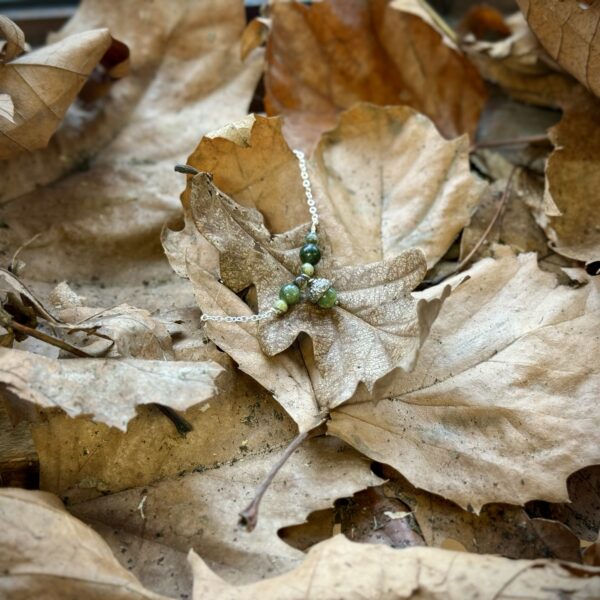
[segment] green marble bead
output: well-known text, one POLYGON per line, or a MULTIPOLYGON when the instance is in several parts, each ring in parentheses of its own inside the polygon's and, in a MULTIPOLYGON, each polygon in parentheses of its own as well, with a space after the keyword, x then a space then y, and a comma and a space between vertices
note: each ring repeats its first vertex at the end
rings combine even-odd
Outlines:
POLYGON ((318 305, 323 308, 332 308, 336 304, 337 298, 337 294, 336 290, 331 286, 320 298, 318 301, 318 305))
POLYGON ((297 304, 300 299, 300 290, 298 286, 294 283, 288 283, 283 285, 280 289, 279 296, 281 300, 285 301, 289 305, 297 304))
POLYGON ((307 243, 301 248, 300 253, 300 258, 303 263, 308 263, 312 265, 316 265, 319 261, 321 257, 321 253, 317 245, 312 243, 307 243))
POLYGON ((283 300, 279 299, 274 303, 273 308, 279 313, 283 313, 287 312, 288 308, 288 304, 283 300))
POLYGON ((305 242, 308 243, 317 244, 318 242, 318 235, 314 232, 310 231, 312 232, 307 233, 305 237, 305 242))
POLYGON ((311 277, 314 275, 315 269, 312 263, 305 263, 301 265, 301 270, 302 274, 307 275, 305 276, 311 277))

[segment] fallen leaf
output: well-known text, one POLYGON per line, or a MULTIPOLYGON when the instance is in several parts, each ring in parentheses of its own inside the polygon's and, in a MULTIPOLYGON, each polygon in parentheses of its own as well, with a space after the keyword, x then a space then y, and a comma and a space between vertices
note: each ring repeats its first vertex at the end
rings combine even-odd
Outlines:
POLYGON ((600 206, 597 191, 600 184, 600 176, 596 169, 589 169, 590 162, 600 155, 600 101, 580 88, 574 91, 563 104, 564 111, 562 120, 548 132, 555 148, 546 165, 545 211, 538 213, 538 221, 545 231, 555 251, 567 257, 586 262, 600 259, 600 228, 597 224, 597 217, 600 206))
POLYGON ((144 598, 150 600, 161 600, 159 596, 145 589, 134 576, 121 566, 106 543, 92 529, 68 514, 57 497, 49 493, 8 488, 0 491, 0 514, 3 524, 0 534, 0 562, 2 569, 0 576, 0 593, 11 600, 23 600, 34 597, 72 599, 85 597, 91 599, 130 600, 144 598))
POLYGON ((596 96, 600 95, 600 42, 597 34, 600 27, 600 6, 594 3, 573 0, 566 2, 559 0, 517 0, 517 3, 523 12, 532 30, 553 59, 557 61, 562 67, 592 91, 596 96))
POLYGON ((596 568, 548 560, 522 561, 428 548, 410 548, 396 550, 379 545, 357 544, 349 541, 342 535, 312 547, 303 563, 295 569, 279 577, 239 587, 228 584, 214 574, 196 554, 191 553, 189 558, 194 574, 194 600, 209 597, 219 600, 252 600, 273 597, 283 600, 298 600, 306 598, 326 598, 330 600, 357 600, 389 598, 473 598, 481 594, 501 600, 517 597, 544 599, 557 590, 574 598, 592 598, 600 593, 600 571, 596 568))
POLYGON ((567 500, 566 477, 576 470, 599 461, 595 391, 600 381, 593 352, 581 349, 594 347, 599 334, 599 298, 596 282, 575 290, 557 285, 553 276, 538 269, 534 254, 480 261, 467 274, 470 279, 457 288, 445 305, 413 373, 379 382, 372 395, 365 394, 332 411, 328 430, 373 459, 391 465, 416 486, 439 495, 477 513, 488 502, 522 504, 536 498, 560 503, 567 500))
POLYGON ((182 411, 213 396, 215 389, 214 380, 223 369, 214 362, 192 362, 125 359, 121 360, 105 359, 51 359, 32 353, 0 348, 0 381, 5 394, 32 403, 41 408, 62 408, 69 416, 90 415, 94 419, 125 431, 129 419, 134 418, 138 404, 158 403, 182 411))
POLYGON ((0 117, 7 120, 12 124, 15 124, 14 117, 14 104, 10 95, 3 93, 0 96, 0 117))
MULTIPOLYGON (((178 477, 166 479, 146 487, 127 490, 111 496, 105 496, 69 507, 71 512, 94 526, 99 523, 109 528, 118 529, 123 535, 155 541, 174 549, 184 557, 191 547, 197 550, 215 571, 233 583, 246 583, 287 571, 302 562, 303 554, 278 538, 277 531, 282 527, 303 520, 305 515, 312 510, 330 506, 336 498, 352 494, 356 490, 381 481, 370 472, 370 463, 342 442, 333 438, 320 437, 307 441, 290 459, 278 474, 261 505, 261 518, 252 535, 245 534, 237 525, 238 513, 253 496, 256 487, 271 468, 276 447, 247 453, 243 458, 229 463, 212 465, 178 477), (140 499, 145 496, 143 519, 138 509, 140 499)), ((132 557, 136 563, 143 560, 143 547, 141 555, 132 557)))
MULTIPOLYGON (((13 34, 18 27, 13 24, 5 52, 4 61, 0 63, 0 87, 10 98, 15 106, 12 118, 0 121, 0 160, 6 160, 24 152, 30 152, 46 146, 50 138, 59 125, 68 108, 74 100, 92 71, 116 43, 112 38, 108 29, 96 29, 72 35, 58 42, 19 56, 16 54, 23 51, 22 40, 15 41, 13 34)), ((2 31, 6 34, 10 27, 3 16, 2 31)))
POLYGON ((265 100, 267 114, 284 114, 286 138, 299 147, 312 149, 322 132, 334 127, 338 113, 361 100, 381 105, 404 104, 411 106, 430 117, 448 138, 465 133, 474 134, 486 96, 485 87, 476 70, 434 20, 430 9, 417 0, 354 0, 350 2, 336 1, 307 6, 294 2, 275 2, 268 8, 272 21, 266 49, 265 100))

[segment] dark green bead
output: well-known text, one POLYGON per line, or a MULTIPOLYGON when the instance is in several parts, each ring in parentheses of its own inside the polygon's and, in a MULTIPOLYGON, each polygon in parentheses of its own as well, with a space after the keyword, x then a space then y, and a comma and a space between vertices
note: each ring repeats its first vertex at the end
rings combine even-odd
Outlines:
POLYGON ((318 235, 314 232, 310 231, 312 232, 307 233, 305 237, 305 242, 308 243, 317 244, 318 240, 318 235))
POLYGON ((300 253, 300 258, 303 263, 309 263, 313 265, 317 264, 321 257, 321 253, 317 245, 312 243, 307 243, 301 248, 300 253))
POLYGON ((331 286, 320 298, 318 301, 318 305, 323 308, 332 308, 336 304, 337 298, 337 294, 336 290, 331 286))
POLYGON ((284 300, 288 305, 292 305, 297 303, 300 299, 300 290, 298 286, 294 283, 289 283, 283 285, 280 289, 279 295, 280 299, 284 300))

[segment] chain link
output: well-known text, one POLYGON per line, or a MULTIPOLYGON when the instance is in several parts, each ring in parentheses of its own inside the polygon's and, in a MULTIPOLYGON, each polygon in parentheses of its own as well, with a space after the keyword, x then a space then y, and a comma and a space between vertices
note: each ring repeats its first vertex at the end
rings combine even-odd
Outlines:
MULTIPOLYGON (((311 232, 315 233, 319 222, 318 212, 315 201, 313 197, 311 184, 307 168, 304 151, 296 150, 292 151, 297 158, 303 187, 311 219, 311 232)), ((243 323, 256 322, 270 318, 279 314, 277 310, 273 308, 269 309, 260 313, 251 315, 243 316, 210 315, 204 314, 201 315, 201 321, 205 322, 210 321, 214 322, 237 323, 243 323)))

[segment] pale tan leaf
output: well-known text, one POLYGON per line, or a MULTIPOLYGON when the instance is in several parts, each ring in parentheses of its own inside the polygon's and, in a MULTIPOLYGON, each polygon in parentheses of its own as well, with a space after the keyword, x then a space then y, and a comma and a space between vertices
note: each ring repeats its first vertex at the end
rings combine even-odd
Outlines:
POLYGON ((525 15, 530 27, 552 58, 596 95, 600 96, 600 35, 600 6, 593 2, 572 0, 568 1, 556 0, 516 0, 525 15))
POLYGON ((23 32, 18 25, 4 15, 0 15, 0 32, 6 41, 3 45, 2 52, 0 56, 0 62, 4 63, 8 62, 25 51, 25 37, 23 32))
POLYGON ((370 457, 393 466, 417 486, 477 511, 488 502, 522 504, 531 499, 567 500, 566 478, 577 469, 599 461, 597 388, 600 383, 600 374, 594 352, 600 332, 600 297, 596 282, 575 290, 557 285, 552 275, 539 271, 534 255, 522 255, 517 258, 479 261, 468 273, 470 279, 457 288, 446 303, 413 373, 377 385, 373 395, 358 397, 351 403, 332 411, 328 429, 370 457))
POLYGON ((135 416, 139 404, 158 403, 179 410, 184 410, 213 396, 215 391, 215 379, 223 369, 214 362, 145 361, 138 359, 113 360, 109 359, 54 359, 18 350, 0 349, 0 379, 4 392, 42 408, 62 408, 69 416, 90 415, 94 419, 125 431, 129 420, 135 416))
POLYGON ((25 151, 29 152, 45 147, 71 104, 84 84, 88 76, 97 65, 114 42, 107 28, 94 30, 70 36, 58 42, 20 56, 5 64, 0 64, 0 88, 12 98, 15 108, 13 121, 0 121, 0 160, 9 159, 25 151))
POLYGON ((9 488, 0 491, 0 519, 4 525, 0 529, 0 595, 11 600, 23 600, 37 598, 76 600, 84 597, 91 600, 138 600, 142 599, 157 600, 163 598, 144 588, 134 576, 121 566, 104 540, 89 527, 67 513, 57 497, 49 493, 9 488))
MULTIPOLYGON (((306 442, 290 459, 278 474, 261 505, 259 522, 252 534, 245 533, 237 526, 238 514, 253 496, 256 487, 272 466, 275 447, 255 453, 250 452, 238 461, 212 466, 162 481, 148 487, 132 489, 72 506, 70 510, 77 516, 92 524, 101 523, 137 538, 154 540, 185 555, 190 548, 196 549, 215 571, 233 583, 246 583, 284 572, 302 562, 303 554, 280 540, 276 532, 282 527, 301 521, 310 511, 331 506, 335 499, 381 481, 371 473, 368 461, 346 445, 333 438, 320 437, 306 442), (144 496, 143 516, 137 508, 144 496)), ((136 562, 143 559, 143 551, 133 558, 136 562)))
POLYGON ((423 3, 413 0, 354 0, 313 3, 310 7, 294 2, 278 2, 271 6, 272 28, 267 42, 266 91, 265 103, 269 114, 281 114, 285 116, 286 137, 297 146, 313 149, 321 133, 335 126, 337 114, 357 102, 366 101, 381 105, 406 104, 429 116, 446 136, 454 137, 463 133, 474 134, 486 94, 484 85, 476 70, 433 20, 431 11, 426 10, 423 3))
POLYGON ((429 548, 411 548, 396 550, 384 546, 352 543, 341 535, 316 546, 310 550, 304 562, 294 570, 279 577, 240 587, 230 585, 214 574, 198 556, 191 551, 189 559, 194 572, 194 600, 209 598, 216 600, 261 600, 265 598, 276 598, 280 600, 299 600, 309 598, 328 600, 424 599, 433 600, 452 598, 467 599, 481 597, 507 600, 517 597, 543 600, 553 597, 556 589, 574 599, 594 598, 600 594, 600 569, 562 562, 545 560, 517 561, 486 555, 482 556, 429 548))

